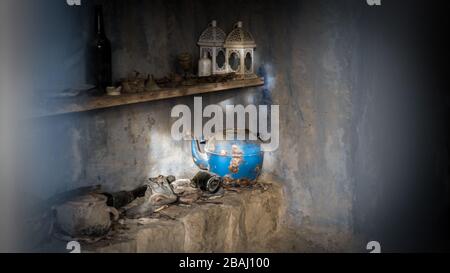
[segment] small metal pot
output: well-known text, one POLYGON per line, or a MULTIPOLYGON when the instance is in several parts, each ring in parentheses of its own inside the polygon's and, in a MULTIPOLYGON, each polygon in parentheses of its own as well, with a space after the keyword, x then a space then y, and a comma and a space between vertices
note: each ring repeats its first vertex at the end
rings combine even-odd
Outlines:
POLYGON ((101 236, 107 234, 109 231, 112 223, 111 216, 113 216, 113 220, 118 220, 119 216, 119 212, 115 208, 107 206, 107 197, 100 194, 94 194, 92 193, 74 198, 58 206, 53 208, 56 215, 56 223, 62 231, 73 237, 82 236, 101 236))
POLYGON ((208 171, 221 177, 225 180, 241 180, 254 182, 261 173, 264 157, 264 153, 261 148, 262 141, 255 135, 253 135, 250 131, 238 129, 234 130, 229 129, 212 136, 207 142, 203 153, 200 148, 200 142, 193 138, 191 148, 194 162, 200 169, 208 171), (238 139, 240 134, 243 136, 243 140, 238 139))

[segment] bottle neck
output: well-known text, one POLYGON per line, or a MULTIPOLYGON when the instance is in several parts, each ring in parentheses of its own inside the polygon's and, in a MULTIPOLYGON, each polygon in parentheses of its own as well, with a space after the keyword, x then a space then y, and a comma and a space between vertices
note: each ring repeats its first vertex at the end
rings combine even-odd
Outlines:
POLYGON ((102 8, 103 7, 99 6, 95 8, 96 26, 96 34, 99 35, 105 35, 104 24, 103 13, 102 8))

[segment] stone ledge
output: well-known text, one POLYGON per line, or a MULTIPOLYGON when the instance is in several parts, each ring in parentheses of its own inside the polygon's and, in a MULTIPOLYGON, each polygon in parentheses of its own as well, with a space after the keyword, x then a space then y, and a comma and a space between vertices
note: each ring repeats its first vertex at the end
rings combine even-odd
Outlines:
POLYGON ((128 229, 117 234, 110 240, 101 241, 93 244, 83 245, 84 252, 142 252, 146 253, 175 252, 268 252, 273 251, 271 244, 274 239, 279 236, 284 216, 285 208, 282 186, 278 182, 271 181, 268 185, 267 190, 258 189, 244 190, 239 193, 227 192, 223 198, 214 201, 222 204, 195 204, 190 207, 171 206, 161 212, 165 217, 160 219, 128 220, 124 223, 128 229))

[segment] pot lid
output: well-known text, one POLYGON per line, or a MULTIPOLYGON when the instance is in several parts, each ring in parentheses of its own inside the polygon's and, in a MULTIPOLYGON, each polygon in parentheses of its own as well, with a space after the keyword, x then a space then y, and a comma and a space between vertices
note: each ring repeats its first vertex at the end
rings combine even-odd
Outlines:
POLYGON ((245 129, 231 129, 229 130, 225 130, 222 132, 217 133, 210 137, 209 136, 208 140, 204 150, 208 153, 215 154, 225 156, 232 156, 236 157, 241 156, 246 156, 259 155, 261 152, 261 141, 257 136, 257 135, 245 129))

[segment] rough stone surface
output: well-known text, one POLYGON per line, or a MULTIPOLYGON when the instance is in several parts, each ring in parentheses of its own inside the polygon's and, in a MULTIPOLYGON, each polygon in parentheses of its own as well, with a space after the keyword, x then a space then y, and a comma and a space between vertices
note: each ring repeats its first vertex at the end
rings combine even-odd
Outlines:
POLYGON ((226 192, 224 198, 213 200, 222 204, 204 203, 196 203, 189 207, 171 206, 160 213, 166 216, 158 219, 125 220, 124 224, 128 229, 111 240, 101 241, 95 244, 82 246, 88 251, 99 252, 256 252, 274 251, 274 247, 284 247, 274 243, 274 239, 279 239, 285 212, 284 196, 281 185, 277 183, 272 183, 267 186, 267 190, 257 189, 252 190, 244 189, 240 193, 226 192))

